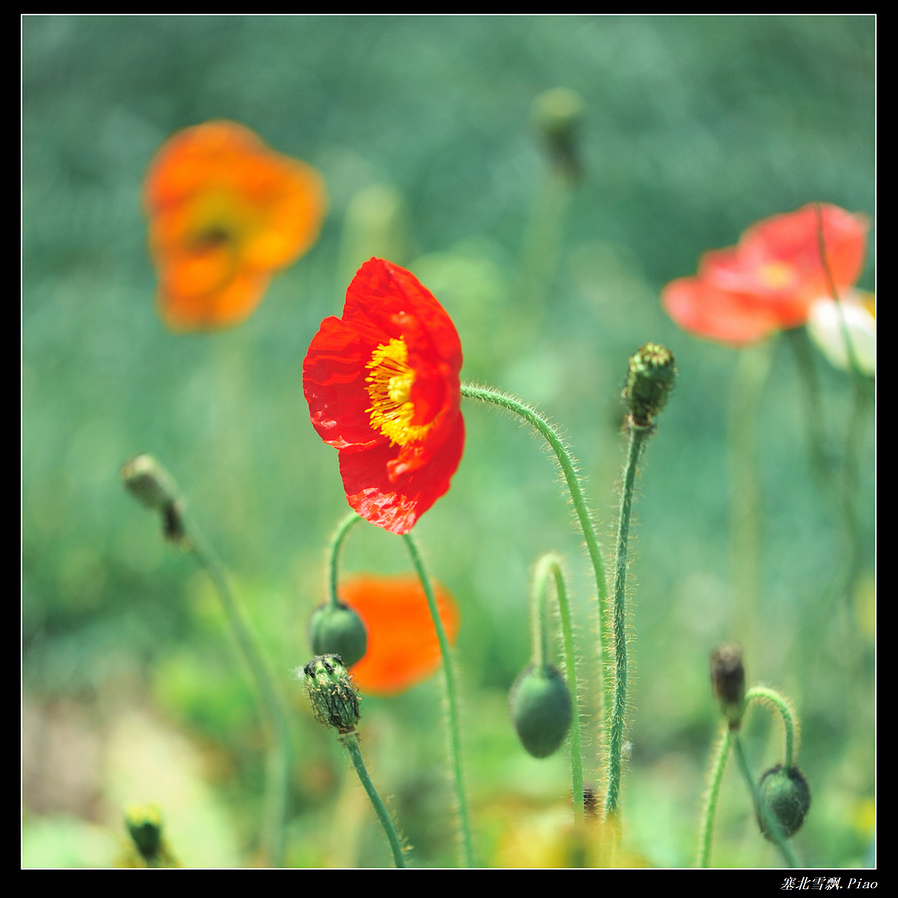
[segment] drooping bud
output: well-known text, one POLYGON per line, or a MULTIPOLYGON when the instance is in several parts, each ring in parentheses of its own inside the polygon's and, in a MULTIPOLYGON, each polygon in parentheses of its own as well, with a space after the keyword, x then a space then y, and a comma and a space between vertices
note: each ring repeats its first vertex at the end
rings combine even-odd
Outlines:
POLYGON ((173 478, 152 455, 140 454, 125 463, 121 470, 121 477, 127 489, 149 509, 159 512, 162 518, 164 537, 173 542, 180 542, 185 536, 183 520, 184 501, 173 478))
POLYGON ((531 664, 520 675, 512 688, 510 703, 512 721, 522 745, 528 753, 537 758, 547 758, 560 747, 566 736, 572 720, 572 701, 566 682, 558 669, 550 665, 539 666, 531 664))
MULTIPOLYGON (((785 768, 781 765, 776 765, 765 772, 759 782, 760 801, 764 803, 772 816, 782 829, 784 835, 789 839, 801 827, 811 805, 811 795, 808 783, 803 774, 797 767, 785 768)), ((763 835, 769 840, 774 840, 766 822, 764 813, 758 807, 757 812, 758 824, 763 835)))
POLYGON ((534 100, 532 116, 534 124, 546 140, 548 149, 553 162, 564 175, 573 180, 579 177, 582 171, 579 146, 579 138, 584 116, 584 102, 577 92, 564 88, 555 88, 543 92, 534 100))
POLYGON ((360 716, 359 703, 359 696, 351 677, 340 657, 334 653, 315 657, 305 665, 300 675, 310 700, 316 718, 325 725, 333 726, 342 734, 353 732, 360 716))
POLYGON ((622 395, 630 411, 630 419, 633 426, 645 428, 653 426, 653 419, 664 408, 674 384, 677 373, 673 354, 660 344, 648 343, 636 352, 629 360, 629 370, 626 385, 622 395))
POLYGON ((718 701, 722 713, 727 720, 731 730, 738 729, 745 711, 745 673, 742 658, 742 650, 738 645, 730 643, 712 652, 711 661, 711 680, 714 693, 718 701))
POLYGON ((335 654, 340 656, 346 667, 352 667, 365 655, 367 647, 367 631, 364 623, 356 612, 347 605, 341 603, 335 604, 328 603, 317 607, 310 618, 310 640, 312 651, 317 655, 335 654))

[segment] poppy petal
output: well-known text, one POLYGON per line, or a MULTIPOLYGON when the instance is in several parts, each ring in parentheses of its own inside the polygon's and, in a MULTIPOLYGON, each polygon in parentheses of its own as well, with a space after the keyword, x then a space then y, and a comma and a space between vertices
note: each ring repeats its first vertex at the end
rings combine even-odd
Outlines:
POLYGON ((737 246, 707 252, 702 256, 697 276, 673 281, 662 290, 662 304, 670 316, 684 329, 696 335, 735 346, 756 342, 779 330, 800 326, 807 322, 812 302, 831 293, 829 274, 838 292, 853 286, 863 270, 869 224, 866 218, 831 205, 809 204, 792 213, 774 216, 758 223, 747 230, 737 246), (821 225, 827 265, 822 265, 820 239, 821 225))
POLYGON ((401 534, 409 532, 420 516, 446 492, 463 454, 465 432, 460 407, 461 346, 455 326, 438 301, 409 271, 374 257, 361 267, 348 289, 342 318, 326 318, 310 346, 304 362, 303 383, 312 423, 323 440, 339 450, 340 469, 349 505, 376 526, 401 534))
MULTIPOLYGON (((417 578, 409 576, 377 576, 364 574, 346 578, 340 585, 340 600, 356 611, 365 624, 368 636, 366 654, 352 669, 352 675, 363 694, 392 695, 407 689, 429 677, 439 669, 441 658, 439 643, 424 591, 417 578)), ((448 641, 453 644, 458 634, 460 618, 457 604, 446 588, 434 582, 434 598, 448 641)))
POLYGON ((149 248, 159 274, 159 306, 163 319, 174 331, 207 330, 233 325, 246 318, 262 299, 273 274, 296 261, 316 241, 327 205, 322 177, 315 170, 301 162, 271 151, 253 132, 233 122, 218 121, 187 128, 166 141, 151 164, 144 185, 144 203, 149 220, 149 248))

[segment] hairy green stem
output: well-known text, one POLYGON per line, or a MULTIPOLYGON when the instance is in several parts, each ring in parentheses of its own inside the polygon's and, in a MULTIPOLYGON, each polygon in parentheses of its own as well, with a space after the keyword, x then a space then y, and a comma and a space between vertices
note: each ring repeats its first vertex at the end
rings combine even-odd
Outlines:
POLYGON ((628 561, 628 544, 635 479, 639 457, 654 428, 637 426, 630 423, 629 428, 629 444, 620 505, 612 596, 613 610, 614 655, 616 667, 614 685, 614 697, 608 741, 609 767, 605 809, 607 815, 616 815, 619 811, 624 729, 626 721, 629 666, 627 644, 626 619, 626 580, 628 561))
POLYGON ((340 603, 338 591, 338 566, 339 554, 345 538, 352 527, 361 520, 360 516, 354 511, 348 514, 338 525, 332 537, 328 552, 328 565, 329 569, 328 580, 328 594, 330 607, 337 607, 340 603))
POLYGON ((377 791, 367 771, 361 752, 357 733, 355 731, 341 735, 340 739, 346 747, 361 782, 370 800, 389 842, 393 855, 395 865, 398 869, 406 867, 405 859, 401 842, 391 817, 383 801, 377 791))
POLYGON ((746 703, 753 701, 759 701, 772 704, 779 712, 784 726, 784 759, 783 766, 787 769, 794 767, 798 736, 798 725, 791 707, 786 699, 775 691, 766 687, 754 687, 746 693, 746 703))
POLYGON ((768 831, 785 859, 788 866, 793 868, 797 866, 797 860, 790 844, 778 822, 770 811, 766 802, 762 802, 758 785, 749 765, 742 741, 739 735, 738 731, 734 731, 732 737, 738 765, 751 795, 754 807, 762 814, 768 831))
MULTIPOLYGON (((579 687, 576 666, 571 613, 560 556, 549 554, 541 558, 535 571, 534 580, 536 595, 545 597, 546 591, 546 582, 551 575, 554 581, 562 630, 563 650, 565 665, 573 700, 574 712, 572 716, 570 745, 571 757, 572 791, 575 818, 578 822, 584 819, 584 796, 579 687)), ((542 626, 541 645, 542 659, 544 663, 547 653, 546 645, 548 627, 542 626)), ((543 612, 540 616, 544 619, 547 615, 543 612)))
POLYGON ((597 593, 600 649, 602 669, 603 705, 606 733, 609 729, 612 709, 614 672, 612 649, 612 639, 605 573, 600 547, 591 515, 573 457, 552 425, 536 411, 519 400, 489 388, 462 384, 461 391, 463 396, 492 404, 521 418, 529 424, 544 438, 555 455, 569 492, 577 520, 581 528, 593 569, 597 593))
MULTIPOLYGON (((696 864, 700 867, 708 867, 713 833, 713 827, 724 770, 731 748, 736 747, 737 761, 750 791, 755 808, 764 815, 768 829, 790 866, 796 866, 794 855, 788 840, 766 806, 761 804, 758 786, 748 764, 743 745, 736 730, 727 725, 722 733, 712 765, 709 785, 700 828, 698 852, 696 864)), ((797 722, 788 701, 775 691, 766 687, 753 687, 745 696, 746 707, 753 701, 771 704, 778 710, 783 721, 785 734, 783 767, 788 770, 794 766, 797 744, 797 722)))
POLYGON ((404 539, 418 577, 424 590, 437 635, 441 653, 447 701, 451 760, 453 768, 463 854, 465 866, 470 868, 475 866, 469 814, 464 784, 460 727, 459 701, 454 670, 452 664, 450 646, 439 613, 432 584, 415 541, 410 534, 405 534, 404 539))
POLYGON ((711 769, 710 779, 700 827, 698 851, 696 865, 703 868, 708 866, 713 835, 713 828, 723 775, 733 740, 733 731, 727 724, 719 740, 715 757, 711 769))

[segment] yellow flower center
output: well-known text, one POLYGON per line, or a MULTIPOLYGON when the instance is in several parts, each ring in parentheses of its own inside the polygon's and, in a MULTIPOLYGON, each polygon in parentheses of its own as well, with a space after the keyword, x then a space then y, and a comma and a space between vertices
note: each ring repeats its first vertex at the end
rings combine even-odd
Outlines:
POLYGON ((366 388, 372 403, 366 412, 370 414, 371 426, 390 439, 391 444, 403 445, 422 438, 430 427, 426 424, 422 425, 413 423, 415 408, 410 397, 416 374, 407 363, 407 347, 403 339, 399 338, 377 346, 366 366, 371 372, 366 378, 366 388))
POLYGON ((792 266, 787 263, 777 261, 761 266, 759 274, 761 279, 765 286, 771 289, 779 289, 787 286, 792 282, 794 274, 792 266))

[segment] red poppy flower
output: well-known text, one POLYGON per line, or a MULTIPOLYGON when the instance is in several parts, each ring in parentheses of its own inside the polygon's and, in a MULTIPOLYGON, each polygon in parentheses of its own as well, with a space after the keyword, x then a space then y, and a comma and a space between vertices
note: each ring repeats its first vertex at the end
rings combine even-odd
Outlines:
POLYGON ((327 205, 321 174, 303 163, 270 150, 255 134, 239 124, 218 120, 186 129, 167 140, 151 164, 144 184, 144 203, 149 218, 149 248, 159 274, 159 303, 161 315, 168 326, 177 331, 208 330, 234 325, 247 317, 260 302, 275 271, 288 267, 316 241, 327 205))
MULTIPOLYGON (((438 639, 425 594, 419 580, 411 576, 388 576, 358 575, 344 579, 339 588, 340 600, 353 608, 365 623, 368 636, 366 655, 352 668, 353 678, 364 695, 391 695, 403 691, 431 676, 442 665, 438 639)), ((453 644, 458 633, 460 617, 457 605, 451 594, 441 585, 434 583, 434 598, 448 641, 453 644)))
POLYGON ((312 423, 323 440, 339 450, 340 469, 349 505, 369 522, 397 534, 408 534, 418 519, 446 491, 462 457, 465 432, 460 407, 461 343, 452 321, 432 294, 409 272, 389 262, 373 257, 361 267, 348 288, 342 318, 327 317, 311 343, 303 365, 304 391, 310 410, 312 423))
MULTIPOLYGON (((821 258, 818 229, 819 223, 817 204, 809 204, 792 213, 774 216, 758 223, 744 233, 737 246, 706 253, 701 259, 697 276, 675 280, 667 285, 662 292, 662 304, 677 324, 696 335, 736 346, 758 341, 777 331, 806 324, 812 302, 831 293, 821 258)), ((865 259, 868 222, 864 216, 852 214, 834 205, 821 205, 821 211, 827 263, 837 290, 842 291, 855 284, 861 273, 865 259)))

